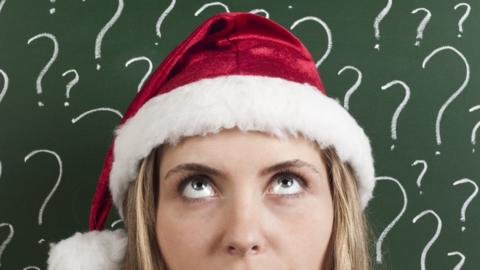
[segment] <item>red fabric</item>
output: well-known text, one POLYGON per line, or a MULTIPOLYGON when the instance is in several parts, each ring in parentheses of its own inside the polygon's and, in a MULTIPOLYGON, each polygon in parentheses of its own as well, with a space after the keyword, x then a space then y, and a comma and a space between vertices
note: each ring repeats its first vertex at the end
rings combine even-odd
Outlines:
MULTIPOLYGON (((282 26, 271 20, 261 16, 245 12, 218 13, 209 18, 200 25, 170 53, 151 75, 140 91, 132 101, 120 122, 122 124, 131 117, 151 98, 169 91, 178 87, 200 79, 225 75, 260 75, 280 78, 301 83, 308 83, 326 94, 311 55, 298 38, 282 26)), ((90 214, 90 230, 102 229, 111 207, 112 201, 108 186, 109 176, 113 159, 114 138, 107 154, 92 203, 90 214)))

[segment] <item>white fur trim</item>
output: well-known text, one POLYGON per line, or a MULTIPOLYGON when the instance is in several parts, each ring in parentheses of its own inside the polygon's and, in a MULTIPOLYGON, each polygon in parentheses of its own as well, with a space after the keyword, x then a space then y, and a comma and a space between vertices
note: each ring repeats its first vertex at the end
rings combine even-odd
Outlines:
POLYGON ((87 269, 92 270, 121 270, 123 266, 123 261, 125 256, 127 243, 127 235, 124 229, 119 229, 114 231, 105 230, 101 231, 91 231, 84 233, 77 232, 73 235, 57 243, 50 243, 50 248, 48 260, 48 266, 47 270, 83 270, 87 269))
POLYGON ((175 144, 184 136, 204 135, 218 132, 223 128, 227 129, 235 126, 244 131, 252 130, 270 132, 284 139, 288 135, 286 131, 295 136, 298 131, 311 140, 316 140, 322 148, 330 145, 334 145, 341 160, 350 162, 359 180, 359 188, 362 210, 366 207, 372 195, 375 182, 373 161, 369 139, 353 117, 335 100, 325 95, 307 83, 298 83, 280 78, 249 75, 231 75, 204 79, 185 85, 151 99, 142 106, 136 114, 115 130, 114 160, 112 166, 109 185, 113 200, 123 219, 122 203, 129 183, 135 180, 138 170, 137 165, 153 148, 166 142, 175 144))

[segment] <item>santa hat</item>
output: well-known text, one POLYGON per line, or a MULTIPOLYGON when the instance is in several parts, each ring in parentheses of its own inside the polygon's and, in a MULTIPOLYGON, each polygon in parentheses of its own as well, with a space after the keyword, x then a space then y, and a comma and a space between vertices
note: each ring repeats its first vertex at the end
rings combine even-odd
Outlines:
POLYGON ((153 73, 131 103, 121 120, 107 154, 90 210, 90 231, 76 234, 55 244, 50 244, 48 270, 101 269, 121 270, 126 250, 127 234, 122 228, 115 231, 102 230, 113 202, 123 220, 122 204, 129 184, 136 179, 139 163, 156 147, 165 143, 175 144, 184 136, 204 135, 235 127, 245 131, 252 130, 273 133, 280 137, 299 133, 323 147, 334 146, 341 160, 352 165, 358 184, 361 208, 365 209, 372 196, 375 183, 373 160, 369 139, 353 117, 334 99, 327 96, 312 57, 301 41, 285 28, 271 20, 258 15, 242 12, 218 13, 207 19, 173 50, 153 73))

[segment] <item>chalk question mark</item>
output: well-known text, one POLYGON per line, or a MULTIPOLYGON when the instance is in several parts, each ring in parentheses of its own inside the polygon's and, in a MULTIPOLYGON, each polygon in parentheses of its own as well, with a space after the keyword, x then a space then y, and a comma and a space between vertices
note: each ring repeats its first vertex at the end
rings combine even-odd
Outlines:
POLYGON ((417 28, 417 32, 415 46, 420 46, 420 42, 423 38, 423 33, 426 26, 429 21, 430 21, 431 17, 431 12, 427 9, 422 7, 411 11, 411 14, 414 14, 420 11, 422 11, 426 13, 424 18, 422 20, 417 28))
POLYGON ((53 155, 56 159, 59 166, 59 175, 58 175, 56 183, 44 201, 40 209, 38 216, 38 224, 42 226, 43 220, 43 213, 45 209, 46 205, 55 192, 59 185, 62 177, 63 172, 63 168, 61 159, 59 155, 53 151, 45 149, 39 149, 31 152, 25 156, 24 160, 25 164, 32 156, 37 154, 40 153, 45 153, 53 155))
POLYGON ((8 223, 0 223, 0 228, 7 226, 8 227, 10 231, 8 236, 7 237, 2 243, 0 246, 0 267, 2 266, 1 261, 2 255, 7 246, 13 237, 14 233, 14 229, 12 225, 8 223))
MULTIPOLYGON (((70 91, 72 87, 76 85, 77 82, 78 84, 79 78, 78 72, 74 69, 70 69, 66 71, 61 75, 65 77, 67 74, 72 73, 76 76, 67 84, 66 89, 66 99, 68 100, 70 97, 70 91)), ((69 106, 69 102, 65 100, 64 104, 65 108, 67 106, 69 106)))
MULTIPOLYGON (((419 164, 422 164, 423 166, 423 168, 418 177, 416 182, 418 187, 421 188, 421 182, 428 168, 428 165, 426 161, 424 160, 415 160, 411 165, 411 166, 415 166, 419 164)), ((424 193, 421 190, 419 192, 421 196, 424 193)))
POLYGON ((93 113, 103 111, 115 113, 117 115, 121 118, 123 118, 123 117, 122 113, 117 110, 111 108, 107 108, 101 107, 103 108, 98 108, 87 111, 83 113, 77 117, 71 119, 71 122, 74 124, 85 116, 93 113))
POLYGON ((137 88, 137 93, 139 92, 145 81, 151 73, 153 68, 153 65, 150 59, 144 56, 139 56, 141 57, 136 57, 131 59, 126 62, 125 67, 128 67, 131 63, 139 61, 146 61, 148 65, 148 69, 146 73, 144 75, 142 79, 137 88))
MULTIPOLYGON (((397 140, 397 127, 398 117, 408 101, 410 97, 410 89, 408 85, 402 81, 398 80, 394 80, 392 81, 387 83, 380 88, 383 90, 387 89, 393 85, 398 84, 402 86, 405 91, 405 95, 404 98, 395 111, 395 112, 392 118, 391 127, 391 136, 393 140, 397 140)), ((391 146, 391 150, 393 150, 395 146, 393 143, 391 146)))
MULTIPOLYGON (((476 123, 476 124, 472 130, 471 135, 471 142, 473 146, 477 145, 476 144, 476 134, 479 127, 480 129, 480 121, 476 123)), ((470 108, 469 111, 470 112, 476 111, 476 110, 480 109, 480 105, 476 105, 476 106, 470 108)), ((475 152, 475 148, 473 147, 472 149, 472 153, 475 152)))
MULTIPOLYGON (((451 185, 455 186, 461 184, 469 183, 470 184, 474 186, 474 191, 467 199, 464 203, 461 209, 461 216, 460 220, 464 223, 466 220, 465 213, 468 206, 475 196, 477 195, 478 191, 478 185, 473 181, 467 178, 463 178, 456 181, 451 185)), ((465 229, 465 226, 463 226, 461 227, 462 233, 465 229)))
POLYGON ((9 82, 9 78, 7 74, 1 69, 0 70, 0 74, 3 79, 3 86, 1 90, 0 91, 0 103, 1 103, 7 91, 9 82))
POLYGON ((6 0, 0 0, 0 12, 1 12, 3 7, 6 2, 6 0))
MULTIPOLYGON (((167 8, 161 15, 157 21, 156 24, 156 33, 159 38, 161 38, 161 29, 160 31, 161 25, 166 17, 171 11, 174 7, 176 2, 175 0, 172 0, 170 4, 167 8)), ((155 42, 155 45, 158 45, 158 42, 155 42)))
MULTIPOLYGON (((380 12, 377 16, 374 21, 374 25, 373 25, 375 33, 375 38, 379 41, 380 37, 380 33, 379 26, 380 23, 391 9, 392 3, 393 0, 388 0, 387 3, 387 4, 380 12)), ((374 47, 375 49, 379 50, 380 48, 379 42, 374 47)))
POLYGON ((455 11, 458 7, 463 6, 467 9, 466 10, 464 14, 461 18, 458 23, 458 28, 460 33, 456 36, 459 38, 462 37, 463 29, 463 23, 469 15, 470 13, 471 8, 469 4, 465 3, 458 3, 458 4, 454 6, 455 11))
POLYGON ((376 246, 376 262, 382 264, 383 262, 383 256, 381 251, 382 247, 382 244, 385 238, 389 232, 395 225, 402 216, 404 213, 407 207, 408 201, 407 195, 405 190, 401 183, 396 179, 392 177, 388 176, 380 176, 375 178, 376 181, 391 181, 395 183, 400 189, 402 193, 403 197, 403 204, 402 208, 400 212, 388 225, 382 232, 377 241, 376 246))
POLYGON ((454 270, 460 270, 463 266, 465 262, 465 257, 461 252, 455 251, 454 252, 450 252, 446 254, 449 256, 451 256, 455 255, 460 257, 460 260, 457 264, 453 269, 454 270))
POLYGON ((197 16, 207 8, 213 6, 220 6, 224 8, 226 12, 230 12, 230 11, 227 5, 223 3, 219 2, 213 2, 202 5, 194 14, 196 16, 197 16))
MULTIPOLYGON (((50 8, 49 12, 51 13, 49 14, 53 14, 57 11, 56 10, 55 8, 50 8)), ((50 0, 50 3, 52 3, 52 6, 55 2, 55 0, 50 0)))
POLYGON ((266 18, 269 18, 269 13, 264 9, 255 9, 248 12, 251 13, 259 15, 257 14, 259 13, 264 13, 266 18))
POLYGON ((350 87, 347 91, 344 98, 344 105, 343 105, 346 110, 349 110, 349 103, 350 97, 358 88, 362 81, 362 73, 360 70, 353 66, 348 65, 339 70, 337 74, 337 75, 341 75, 347 69, 355 71, 357 74, 357 78, 353 86, 350 87))
MULTIPOLYGON (((107 22, 98 34, 96 38, 95 45, 95 59, 98 61, 101 57, 101 47, 103 39, 106 33, 113 25, 118 19, 120 16, 122 12, 124 5, 124 1, 122 0, 118 0, 118 6, 116 11, 112 18, 107 22)), ((96 67, 98 71, 101 67, 97 62, 97 66, 96 67)))
POLYGON ((320 60, 317 61, 315 65, 318 68, 328 56, 330 54, 332 46, 332 36, 331 31, 327 24, 324 21, 317 17, 311 16, 307 16, 297 20, 290 26, 290 30, 293 30, 296 26, 305 21, 311 20, 316 22, 320 24, 324 29, 327 35, 327 49, 323 56, 322 56, 320 60))
MULTIPOLYGON (((464 55, 458 50, 451 46, 443 46, 438 48, 433 51, 423 60, 422 64, 422 68, 424 69, 429 60, 436 54, 441 51, 446 50, 451 50, 460 56, 464 63, 466 68, 466 75, 464 81, 460 87, 453 93, 441 107, 437 115, 435 128, 436 132, 436 139, 437 145, 440 145, 442 141, 441 142, 440 126, 441 120, 445 110, 454 99, 464 90, 468 83, 470 79, 470 67, 468 62, 464 55)), ((436 151, 436 155, 440 155, 440 151, 436 151)))
POLYGON ((123 222, 123 220, 121 219, 119 219, 115 221, 111 224, 111 228, 115 228, 113 227, 116 226, 118 224, 123 222))
POLYGON ((434 235, 426 245, 423 250, 421 256, 421 270, 425 270, 425 264, 426 256, 429 250, 438 237, 441 232, 442 226, 442 221, 438 214, 432 210, 425 210, 423 211, 413 218, 412 223, 416 223, 418 219, 423 217, 423 216, 427 214, 431 214, 436 218, 437 222, 437 227, 436 231, 434 235))
MULTIPOLYGON (((33 41, 39 38, 47 38, 53 41, 54 47, 53 55, 52 56, 48 62, 41 71, 38 76, 36 82, 36 87, 37 93, 38 95, 42 94, 42 87, 41 83, 43 78, 53 63, 56 59, 58 55, 59 48, 58 43, 56 38, 53 34, 47 33, 42 33, 33 37, 28 40, 27 44, 29 44, 33 41)), ((40 101, 39 100, 38 105, 39 106, 41 107, 45 105, 40 101)))

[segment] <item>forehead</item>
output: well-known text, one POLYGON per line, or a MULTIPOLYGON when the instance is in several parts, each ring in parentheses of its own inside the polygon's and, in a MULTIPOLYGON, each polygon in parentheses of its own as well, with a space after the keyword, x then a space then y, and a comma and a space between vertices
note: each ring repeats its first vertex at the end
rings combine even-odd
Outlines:
POLYGON ((165 144, 160 154, 161 168, 163 172, 179 164, 189 162, 205 163, 221 169, 229 167, 240 169, 245 169, 255 167, 262 168, 285 160, 300 159, 313 165, 321 171, 324 164, 321 157, 319 145, 301 136, 296 137, 292 136, 284 139, 279 138, 272 134, 258 131, 242 131, 236 128, 222 130, 217 133, 212 133, 202 136, 185 137, 175 145, 171 145, 165 144))
POLYGON ((256 131, 243 131, 236 128, 223 129, 215 133, 211 133, 204 135, 200 135, 188 137, 183 137, 176 145, 168 144, 163 145, 163 152, 167 155, 173 155, 194 153, 202 149, 202 153, 211 152, 221 152, 225 153, 229 150, 239 150, 238 147, 245 148, 252 148, 277 151, 280 150, 287 150, 299 152, 309 150, 319 152, 320 150, 318 144, 307 139, 303 135, 296 136, 290 136, 287 138, 280 138, 271 133, 256 131))

